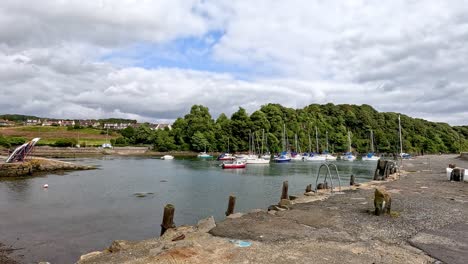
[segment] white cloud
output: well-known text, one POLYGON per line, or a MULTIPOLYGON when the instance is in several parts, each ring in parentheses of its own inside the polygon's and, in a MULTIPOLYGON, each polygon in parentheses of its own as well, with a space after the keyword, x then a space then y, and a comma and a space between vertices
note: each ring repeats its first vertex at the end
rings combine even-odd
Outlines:
MULTIPOLYGON (((397 111, 423 118, 455 124, 468 124, 468 111, 463 100, 468 94, 468 45, 468 1, 357 1, 275 1, 259 0, 254 4, 250 1, 71 1, 1 1, 0 10, 0 112, 76 118, 117 116, 149 120, 173 119, 186 113, 192 104, 206 104, 215 115, 222 112, 231 113, 241 106, 253 111, 263 104, 271 102, 293 107, 301 107, 313 103, 342 103, 369 104, 382 111, 397 111), (100 58, 117 50, 133 47, 140 43, 165 43, 185 37, 202 37, 212 30, 218 30, 225 33, 218 42, 210 36, 206 40, 214 47, 211 54, 214 60, 227 64, 239 65, 251 70, 247 80, 235 79, 235 75, 176 68, 161 68, 149 69, 127 66, 133 62, 127 58, 114 57, 103 63, 100 58)), ((202 52, 194 47, 192 53, 202 52)))

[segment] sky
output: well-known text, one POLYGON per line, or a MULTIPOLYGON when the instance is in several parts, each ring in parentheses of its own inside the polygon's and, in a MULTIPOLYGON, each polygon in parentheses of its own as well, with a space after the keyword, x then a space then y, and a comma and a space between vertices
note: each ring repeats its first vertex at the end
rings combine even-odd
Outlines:
POLYGON ((241 107, 251 113, 266 103, 278 103, 288 107, 301 108, 310 104, 369 104, 379 111, 398 112, 415 117, 457 125, 468 125, 468 0, 441 1, 437 0, 287 0, 235 0, 40 0, 2 0, 0 4, 0 112, 73 119, 120 117, 152 122, 169 122, 188 113, 193 103, 207 106, 215 119, 221 112, 230 115, 241 107))

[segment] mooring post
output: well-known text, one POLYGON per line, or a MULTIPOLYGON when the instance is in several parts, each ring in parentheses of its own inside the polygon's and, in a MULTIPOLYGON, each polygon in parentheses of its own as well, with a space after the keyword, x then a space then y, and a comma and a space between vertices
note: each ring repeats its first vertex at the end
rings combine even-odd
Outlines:
POLYGON ((306 186, 305 192, 311 192, 312 190, 312 184, 310 184, 306 186))
POLYGON ((161 237, 168 229, 172 228, 175 228, 175 225, 173 220, 175 211, 175 207, 171 204, 167 204, 164 208, 163 221, 162 219, 161 230, 161 237))
POLYGON ((288 194, 288 181, 284 181, 283 183, 282 190, 281 199, 289 199, 288 194))
POLYGON ((351 175, 350 180, 350 186, 354 186, 355 184, 355 176, 353 175, 351 175))
POLYGON ((228 216, 234 213, 235 204, 236 198, 234 195, 230 195, 229 198, 228 207, 226 212, 225 213, 226 216, 228 216))

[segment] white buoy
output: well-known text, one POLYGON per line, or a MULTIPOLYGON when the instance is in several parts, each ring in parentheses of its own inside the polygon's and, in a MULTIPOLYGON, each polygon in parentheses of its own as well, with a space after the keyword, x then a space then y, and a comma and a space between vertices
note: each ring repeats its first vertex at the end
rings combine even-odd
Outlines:
POLYGON ((44 188, 48 188, 48 184, 44 184, 43 187, 44 188))

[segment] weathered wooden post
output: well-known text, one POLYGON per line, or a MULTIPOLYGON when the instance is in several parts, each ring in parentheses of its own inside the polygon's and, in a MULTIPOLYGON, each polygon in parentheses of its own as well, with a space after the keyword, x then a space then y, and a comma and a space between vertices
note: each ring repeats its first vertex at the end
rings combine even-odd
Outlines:
POLYGON ((308 193, 306 192, 311 192, 312 190, 312 184, 310 184, 306 186, 305 192, 308 193))
POLYGON ((164 208, 163 221, 162 219, 161 230, 161 237, 168 229, 172 228, 175 228, 175 225, 173 220, 175 211, 175 207, 171 204, 167 204, 164 208))
POLYGON ((350 186, 354 186, 355 184, 355 176, 353 175, 351 175, 350 180, 350 186))
POLYGON ((229 198, 228 207, 226 212, 225 213, 226 216, 228 216, 234 213, 235 204, 236 198, 234 195, 230 195, 229 198))
POLYGON ((289 199, 288 194, 288 181, 284 181, 283 183, 282 190, 281 199, 289 199))

